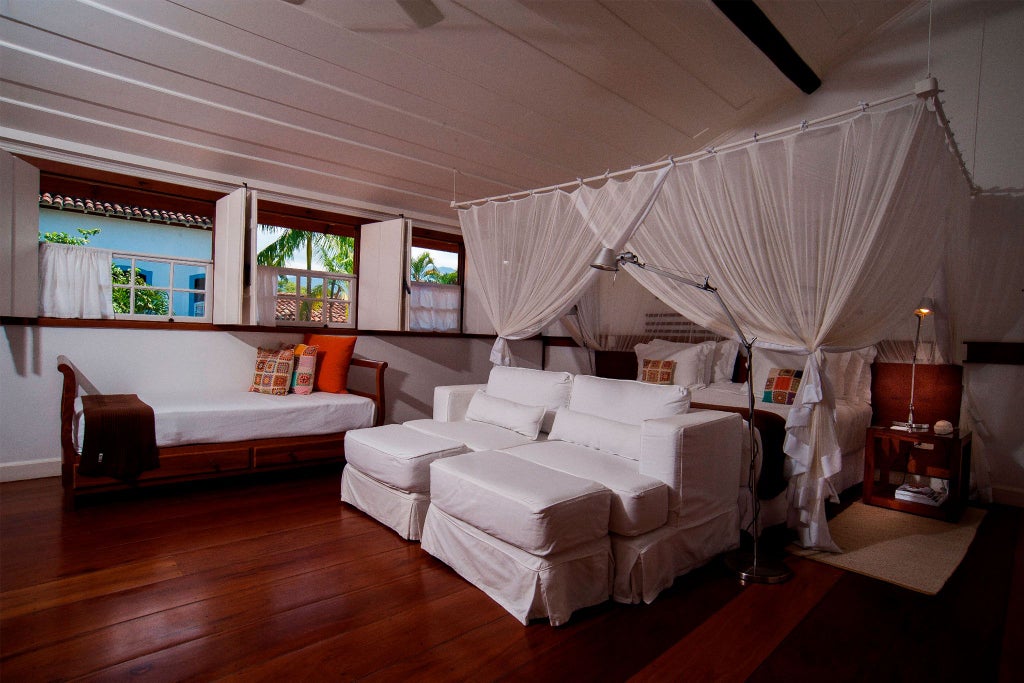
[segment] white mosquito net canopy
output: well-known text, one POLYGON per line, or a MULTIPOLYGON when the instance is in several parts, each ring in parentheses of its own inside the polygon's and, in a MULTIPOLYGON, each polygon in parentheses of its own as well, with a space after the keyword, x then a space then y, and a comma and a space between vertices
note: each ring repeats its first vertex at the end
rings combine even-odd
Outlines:
MULTIPOLYGON (((609 348, 631 334, 617 325, 628 319, 633 334, 641 334, 640 314, 661 304, 627 306, 593 288, 600 272, 588 267, 601 246, 632 251, 644 261, 698 278, 710 277, 748 338, 757 338, 757 345, 807 353, 804 379, 787 423, 786 450, 792 525, 804 546, 838 551, 828 532, 823 502, 834 494, 827 479, 840 465, 832 393, 822 373, 824 352, 856 349, 875 344, 902 321, 933 282, 954 227, 964 222, 969 190, 950 144, 944 118, 929 96, 885 108, 864 110, 835 122, 812 126, 634 173, 624 180, 612 177, 595 186, 580 182, 573 187, 466 205, 458 211, 468 252, 480 275, 480 293, 498 336, 491 361, 506 364, 510 359, 505 341, 534 335, 576 305, 578 332, 593 348, 609 348)), ((719 335, 737 336, 715 298, 651 272, 633 268, 629 274, 673 311, 719 335)))

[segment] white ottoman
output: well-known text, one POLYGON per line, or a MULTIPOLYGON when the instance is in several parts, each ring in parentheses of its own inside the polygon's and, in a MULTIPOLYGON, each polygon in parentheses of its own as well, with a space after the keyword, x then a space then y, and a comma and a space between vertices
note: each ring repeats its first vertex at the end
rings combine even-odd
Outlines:
POLYGON ((438 459, 467 452, 466 446, 456 441, 416 431, 400 425, 394 424, 349 431, 345 438, 346 465, 343 469, 341 483, 341 500, 352 505, 389 527, 408 540, 419 540, 429 500, 430 463, 438 459))
POLYGON ((532 618, 547 617, 553 626, 566 622, 575 610, 606 601, 612 592, 613 568, 608 526, 611 492, 599 484, 497 451, 481 451, 435 461, 431 467, 431 496, 422 535, 422 548, 447 564, 525 624, 532 618))

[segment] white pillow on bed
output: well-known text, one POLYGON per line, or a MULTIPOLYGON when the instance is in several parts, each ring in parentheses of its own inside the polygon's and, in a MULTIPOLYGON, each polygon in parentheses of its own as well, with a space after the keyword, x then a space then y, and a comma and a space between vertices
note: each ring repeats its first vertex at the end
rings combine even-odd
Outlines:
POLYGON ((655 339, 648 343, 637 344, 634 348, 638 363, 638 373, 637 380, 641 380, 644 359, 657 360, 672 360, 676 362, 673 384, 686 387, 698 387, 710 384, 713 376, 713 365, 715 353, 715 341, 709 341, 698 344, 669 342, 665 340, 655 339))
POLYGON ((464 419, 489 424, 505 428, 523 435, 531 439, 537 439, 546 411, 544 406, 531 406, 489 395, 482 389, 476 392, 471 400, 464 419))
MULTIPOLYGON (((871 402, 871 366, 876 354, 874 346, 854 351, 838 353, 829 352, 825 353, 825 366, 824 371, 832 387, 835 398, 867 402, 871 402)), ((754 390, 756 396, 760 396, 772 368, 789 369, 803 369, 808 355, 754 348, 754 390)))
POLYGON ((712 375, 709 383, 731 382, 734 374, 736 360, 740 345, 738 341, 726 339, 715 342, 714 352, 712 366, 712 375))

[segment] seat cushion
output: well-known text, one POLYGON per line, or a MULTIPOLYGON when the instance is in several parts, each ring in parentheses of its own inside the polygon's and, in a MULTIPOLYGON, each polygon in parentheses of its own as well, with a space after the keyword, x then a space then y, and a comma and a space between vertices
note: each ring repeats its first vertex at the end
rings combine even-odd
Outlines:
POLYGON ((533 462, 554 470, 597 482, 610 490, 612 495, 610 511, 609 530, 613 533, 626 536, 640 535, 664 525, 668 518, 668 486, 660 480, 639 473, 637 462, 605 452, 579 445, 560 441, 548 441, 511 448, 506 451, 510 455, 533 462))
POLYGON ((608 489, 592 481, 547 468, 524 459, 493 451, 483 451, 437 460, 431 466, 431 504, 446 513, 498 539, 536 555, 544 556, 565 550, 607 535, 610 495, 608 489))
POLYGON ((437 459, 462 453, 468 450, 461 442, 418 432, 403 426, 393 424, 349 431, 345 438, 345 451, 346 461, 365 474, 383 483, 406 492, 427 493, 429 489, 429 467, 431 462, 437 459))
POLYGON ((497 450, 533 442, 528 437, 506 428, 486 423, 466 420, 451 422, 444 422, 431 419, 421 419, 405 422, 404 426, 421 433, 440 437, 460 442, 473 451, 497 450))

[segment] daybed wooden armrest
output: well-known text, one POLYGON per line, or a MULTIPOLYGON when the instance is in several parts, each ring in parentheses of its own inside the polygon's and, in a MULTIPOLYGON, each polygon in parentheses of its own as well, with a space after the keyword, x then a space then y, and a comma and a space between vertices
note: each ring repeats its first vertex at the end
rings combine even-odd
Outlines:
POLYGON ((375 420, 375 426, 379 426, 384 424, 385 416, 385 396, 384 373, 388 366, 388 362, 362 358, 352 358, 351 363, 352 366, 369 368, 375 370, 375 392, 371 393, 352 389, 348 389, 350 393, 372 399, 376 403, 375 420))

